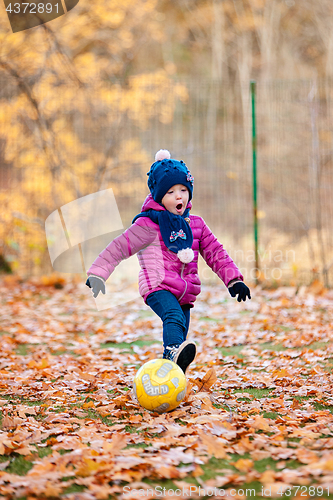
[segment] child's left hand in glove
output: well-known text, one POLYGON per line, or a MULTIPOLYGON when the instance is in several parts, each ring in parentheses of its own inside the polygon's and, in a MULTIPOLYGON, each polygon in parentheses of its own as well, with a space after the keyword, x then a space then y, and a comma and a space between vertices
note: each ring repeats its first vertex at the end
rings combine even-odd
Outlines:
POLYGON ((247 296, 250 300, 251 298, 250 293, 250 289, 242 282, 240 281, 235 283, 235 284, 228 288, 228 290, 231 296, 234 297, 238 294, 237 300, 238 302, 245 301, 247 296))
POLYGON ((86 285, 90 288, 92 289, 93 295, 95 299, 98 295, 100 291, 101 292, 105 295, 106 291, 105 288, 105 284, 104 279, 96 276, 89 276, 87 280, 86 281, 86 285))

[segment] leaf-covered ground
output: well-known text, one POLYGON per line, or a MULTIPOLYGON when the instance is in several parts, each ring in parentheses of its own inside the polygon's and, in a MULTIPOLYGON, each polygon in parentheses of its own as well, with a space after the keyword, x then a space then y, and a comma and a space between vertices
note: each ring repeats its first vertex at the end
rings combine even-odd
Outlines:
POLYGON ((1 408, 0 453, 0 498, 65 498, 79 500, 118 498, 159 498, 163 495, 178 498, 190 491, 191 498, 206 498, 214 492, 217 498, 237 498, 269 496, 280 498, 327 498, 333 491, 333 402, 332 389, 333 345, 333 291, 326 291, 315 285, 310 289, 281 288, 271 291, 252 288, 252 301, 240 304, 229 296, 223 286, 204 287, 191 316, 190 336, 198 344, 198 355, 188 372, 188 398, 173 412, 160 415, 143 410, 134 399, 132 388, 134 374, 145 361, 161 356, 161 321, 140 300, 98 313, 85 282, 54 283, 50 280, 19 282, 9 278, 0 282, 1 306, 0 402, 1 408))

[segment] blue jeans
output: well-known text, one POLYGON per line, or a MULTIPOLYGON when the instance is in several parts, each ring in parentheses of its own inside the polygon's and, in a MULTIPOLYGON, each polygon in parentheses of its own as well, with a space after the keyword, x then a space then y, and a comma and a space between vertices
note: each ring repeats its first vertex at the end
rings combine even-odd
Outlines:
POLYGON ((150 308, 162 319, 163 325, 163 336, 164 354, 166 346, 178 345, 185 341, 188 332, 190 320, 190 305, 180 305, 176 297, 170 292, 166 290, 160 290, 150 294, 146 301, 150 308))

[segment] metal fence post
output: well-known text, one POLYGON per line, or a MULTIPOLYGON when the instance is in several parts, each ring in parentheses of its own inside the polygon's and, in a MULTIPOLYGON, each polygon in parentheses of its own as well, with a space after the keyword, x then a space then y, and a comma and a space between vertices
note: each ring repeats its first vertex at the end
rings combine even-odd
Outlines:
POLYGON ((258 225, 257 202, 257 150, 256 127, 255 97, 256 91, 256 81, 252 80, 250 83, 251 96, 252 108, 252 154, 253 176, 253 206, 254 228, 255 257, 255 281, 257 285, 259 282, 259 267, 258 244, 258 225))

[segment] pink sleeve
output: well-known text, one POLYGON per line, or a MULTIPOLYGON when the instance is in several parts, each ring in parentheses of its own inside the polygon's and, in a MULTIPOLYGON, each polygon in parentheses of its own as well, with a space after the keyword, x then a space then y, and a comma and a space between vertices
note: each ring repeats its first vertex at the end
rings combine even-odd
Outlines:
POLYGON ((110 242, 110 243, 99 255, 95 260, 87 272, 88 275, 92 274, 103 278, 107 280, 114 270, 117 265, 123 260, 128 258, 152 243, 156 236, 156 231, 152 228, 146 225, 145 218, 140 218, 119 236, 110 242))
POLYGON ((200 241, 200 253, 208 265, 218 276, 224 283, 227 287, 230 281, 236 278, 238 278, 243 281, 243 277, 240 271, 235 264, 222 245, 217 239, 210 229, 202 219, 203 226, 200 241))

